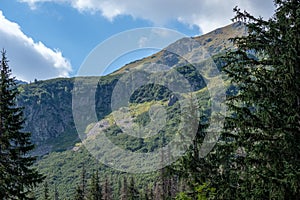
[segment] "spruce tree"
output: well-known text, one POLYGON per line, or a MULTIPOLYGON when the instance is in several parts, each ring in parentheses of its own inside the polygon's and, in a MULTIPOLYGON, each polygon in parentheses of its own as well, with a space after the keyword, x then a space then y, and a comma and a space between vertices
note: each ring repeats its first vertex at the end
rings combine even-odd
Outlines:
POLYGON ((23 131, 24 118, 23 115, 23 109, 17 106, 17 100, 18 90, 14 78, 11 77, 11 71, 8 65, 8 61, 6 57, 6 53, 4 50, 1 52, 2 58, 0 65, 0 199, 30 199, 29 195, 35 186, 43 181, 43 176, 32 166, 35 162, 35 158, 29 155, 30 151, 34 149, 34 145, 31 143, 30 138, 31 134, 23 131))
POLYGON ((80 184, 78 184, 76 188, 76 191, 74 199, 77 200, 84 200, 85 198, 85 196, 83 192, 82 188, 80 184))
POLYGON ((48 183, 46 180, 44 183, 44 200, 49 200, 50 199, 49 194, 49 190, 48 183))
POLYGON ((131 177, 130 182, 128 188, 128 200, 138 200, 139 198, 139 193, 136 187, 136 185, 133 177, 131 177))
POLYGON ((116 191, 114 192, 115 194, 114 193, 114 198, 120 198, 122 191, 122 186, 123 188, 122 183, 122 177, 118 176, 117 175, 117 179, 118 181, 116 191))
POLYGON ((160 182, 156 182, 154 186, 153 193, 153 199, 158 200, 163 199, 163 195, 162 194, 164 191, 162 189, 161 183, 160 182))
POLYGON ((59 194, 56 183, 54 187, 54 200, 59 200, 59 194))
POLYGON ((81 179, 79 184, 77 184, 75 198, 77 200, 84 200, 86 195, 86 172, 85 167, 83 164, 81 175, 81 179))
POLYGON ((220 192, 220 198, 251 199, 298 199, 300 195, 300 96, 300 34, 300 0, 275 0, 276 10, 274 16, 268 20, 257 18, 248 13, 235 8, 237 14, 235 19, 245 23, 248 30, 248 36, 234 38, 233 42, 238 49, 228 52, 225 57, 226 65, 224 69, 230 78, 232 83, 238 90, 227 98, 228 107, 232 114, 227 120, 226 127, 223 137, 227 144, 227 149, 233 149, 228 157, 229 165, 223 165, 222 177, 227 177, 228 184, 220 192))
POLYGON ((123 182, 121 191, 120 198, 122 200, 128 200, 128 188, 127 179, 124 175, 123 182))
POLYGON ((151 196, 150 198, 150 194, 149 187, 145 186, 147 187, 144 189, 142 194, 141 195, 143 200, 150 200, 151 196))
MULTIPOLYGON (((186 110, 184 114, 187 121, 185 126, 183 126, 181 132, 181 136, 182 140, 186 140, 191 141, 191 144, 187 150, 184 156, 179 159, 177 163, 173 164, 171 172, 175 181, 177 176, 181 181, 181 183, 184 188, 178 188, 185 196, 191 198, 195 200, 199 192, 198 188, 202 186, 202 185, 211 181, 210 177, 215 176, 216 172, 215 168, 212 166, 215 166, 213 158, 214 156, 214 151, 205 157, 201 156, 201 148, 203 144, 204 138, 213 133, 207 133, 208 121, 207 117, 201 112, 198 103, 191 94, 186 110)), ((177 183, 179 186, 179 183, 174 182, 169 189, 170 193, 171 198, 174 191, 177 183)))
POLYGON ((93 173, 91 181, 89 196, 88 200, 101 200, 102 196, 101 192, 101 188, 99 179, 99 175, 98 171, 95 173, 93 173))
POLYGON ((102 188, 102 200, 112 200, 112 190, 110 182, 107 176, 105 179, 105 181, 102 188))

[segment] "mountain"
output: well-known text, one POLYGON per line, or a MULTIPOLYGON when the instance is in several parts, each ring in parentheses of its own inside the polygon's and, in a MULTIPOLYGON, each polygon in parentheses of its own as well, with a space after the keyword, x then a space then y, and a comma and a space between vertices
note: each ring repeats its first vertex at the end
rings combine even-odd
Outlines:
POLYGON ((124 73, 132 68, 136 68, 146 63, 161 63, 167 65, 171 67, 180 65, 184 64, 179 61, 178 55, 185 58, 188 57, 193 57, 195 62, 203 59, 199 53, 205 50, 211 56, 219 54, 227 48, 232 48, 232 42, 228 39, 247 34, 246 28, 242 22, 236 22, 222 28, 217 29, 204 35, 199 36, 190 38, 183 38, 170 45, 161 51, 148 57, 132 62, 126 65, 112 74, 124 73), (181 52, 176 55, 177 52, 181 52))
MULTIPOLYGON (((26 119, 24 127, 25 131, 28 131, 32 133, 32 141, 37 145, 34 154, 43 155, 53 151, 62 151, 70 148, 79 140, 73 118, 72 109, 72 93, 74 82, 74 78, 58 78, 56 79, 41 81, 37 81, 30 84, 22 85, 19 87, 20 95, 18 99, 18 105, 25 107, 24 112, 26 119)), ((87 77, 81 79, 87 84, 95 83, 96 86, 100 77, 87 77)), ((100 82, 101 86, 109 91, 109 86, 113 84, 109 81, 105 83, 101 84, 101 80, 100 82)), ((104 94, 99 98, 105 100, 106 96, 104 94)), ((77 78, 78 81, 81 78, 77 78)))
POLYGON ((18 85, 29 84, 27 82, 20 80, 15 80, 16 84, 18 85))
MULTIPOLYGON (((123 78, 141 70, 146 71, 139 81, 150 80, 158 78, 147 73, 148 70, 160 73, 159 79, 172 82, 178 82, 179 86, 185 85, 180 80, 170 76, 169 72, 173 71, 183 77, 191 87, 192 95, 197 97, 199 105, 204 107, 203 113, 207 116, 211 115, 209 107, 211 103, 210 97, 211 93, 207 88, 207 83, 212 83, 218 87, 218 82, 213 81, 217 71, 211 68, 212 61, 219 70, 224 63, 218 58, 226 48, 234 48, 229 39, 238 36, 246 34, 246 27, 241 23, 237 22, 204 35, 191 38, 183 38, 168 46, 159 52, 148 57, 130 63, 109 75, 101 77, 90 77, 60 78, 43 81, 36 81, 32 83, 19 85, 20 94, 18 98, 18 105, 23 106, 26 119, 24 129, 32 133, 32 141, 37 145, 33 154, 40 156, 36 165, 39 170, 46 175, 50 185, 56 185, 62 199, 69 199, 71 194, 75 193, 75 187, 80 179, 79 175, 83 164, 89 173, 96 170, 100 170, 100 176, 105 177, 108 173, 117 185, 121 172, 113 170, 102 164, 98 163, 90 153, 96 149, 86 149, 85 144, 96 147, 95 142, 100 136, 98 132, 93 131, 97 126, 116 145, 129 151, 141 153, 153 152, 162 145, 171 141, 178 130, 179 118, 174 116, 181 116, 179 98, 181 94, 177 96, 166 87, 158 84, 146 84, 139 87, 130 95, 129 101, 131 110, 130 116, 120 115, 122 105, 114 109, 111 108, 114 90, 123 78), (122 125, 135 123, 142 127, 146 127, 151 121, 151 114, 153 105, 165 107, 168 118, 165 126, 154 135, 143 139, 122 133, 122 125), (93 91, 95 107, 91 108, 96 110, 97 123, 85 124, 82 129, 76 129, 73 112, 74 104, 86 104, 84 87, 86 87, 93 91), (113 118, 119 115, 119 119, 126 116, 129 121, 123 120, 118 126, 113 118), (82 94, 81 98, 75 100, 71 98, 76 94, 82 94), (79 139, 78 130, 83 140, 79 139)), ((140 185, 154 184, 157 173, 144 175, 135 175, 140 185)), ((125 162, 120 164, 124 167, 130 169, 128 163, 133 162, 129 156, 125 162)), ((42 196, 43 186, 41 185, 36 192, 38 197, 42 196)), ((122 89, 117 97, 123 99, 122 89)), ((131 85, 124 81, 123 85, 131 85)), ((218 93, 218 89, 213 92, 218 93)), ((85 115, 80 116, 85 119, 85 115)))
MULTIPOLYGON (((32 133, 32 141, 38 146, 33 154, 43 155, 53 151, 62 151, 73 148, 74 144, 80 141, 77 132, 74 122, 72 111, 72 94, 74 87, 75 78, 58 78, 53 80, 39 81, 28 84, 21 84, 19 87, 21 94, 18 99, 18 105, 25 107, 24 114, 25 112, 26 121, 24 129, 32 133)), ((205 87, 204 81, 200 75, 194 73, 187 60, 192 60, 194 64, 203 59, 202 53, 205 48, 207 56, 213 56, 219 54, 226 48, 233 48, 229 39, 239 35, 243 35, 246 31, 245 27, 242 23, 238 22, 203 35, 191 38, 183 38, 170 45, 161 51, 153 55, 133 62, 126 65, 110 75, 103 77, 84 77, 76 78, 76 82, 80 81, 84 84, 90 84, 96 86, 96 109, 98 120, 102 119, 111 112, 110 108, 112 92, 119 78, 133 69, 137 69, 140 67, 150 63, 159 63, 176 69, 186 77, 195 91, 205 87), (191 41, 196 43, 191 45, 191 41)), ((152 93, 148 91, 152 86, 148 85, 133 94, 140 97, 143 96, 143 99, 134 99, 135 103, 142 103, 146 101, 168 99, 170 94, 162 88, 152 88, 152 93)))

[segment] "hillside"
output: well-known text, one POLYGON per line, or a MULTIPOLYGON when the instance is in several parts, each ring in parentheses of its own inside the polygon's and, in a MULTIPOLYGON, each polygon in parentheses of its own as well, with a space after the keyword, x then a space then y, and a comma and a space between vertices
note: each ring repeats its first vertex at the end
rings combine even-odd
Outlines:
POLYGON ((227 26, 217 29, 204 35, 199 36, 190 38, 183 38, 177 41, 165 48, 161 51, 148 57, 135 61, 126 65, 115 72, 113 74, 123 73, 133 68, 133 69, 144 64, 151 63, 161 63, 170 66, 170 67, 179 66, 186 64, 182 59, 185 58, 193 58, 193 61, 196 63, 203 59, 201 52, 206 51, 207 56, 211 56, 219 54, 227 48, 232 48, 232 43, 228 40, 237 36, 246 35, 246 29, 244 25, 240 22, 236 22, 227 26))
MULTIPOLYGON (((212 69, 212 65, 220 69, 222 62, 218 57, 225 48, 233 48, 229 38, 245 34, 245 26, 240 23, 235 23, 198 37, 181 39, 155 54, 128 64, 111 74, 103 77, 89 77, 61 78, 44 81, 39 81, 29 84, 20 85, 19 90, 21 94, 18 99, 18 104, 25 108, 26 123, 24 129, 32 133, 32 140, 37 147, 33 154, 41 156, 37 164, 40 171, 46 174, 50 185, 57 185, 61 196, 66 198, 75 192, 75 186, 79 179, 80 170, 84 164, 90 176, 91 171, 99 169, 102 177, 111 174, 119 173, 96 161, 93 156, 97 156, 93 151, 97 152, 97 148, 85 148, 95 146, 102 133, 117 146, 128 151, 141 153, 152 152, 173 139, 180 128, 179 117, 181 111, 180 96, 193 95, 197 97, 197 104, 202 108, 203 114, 208 118, 211 114, 210 106, 211 104, 210 95, 215 95, 210 92, 218 93, 218 83, 215 77, 220 78, 217 69, 212 69), (111 109, 113 91, 124 75, 141 70, 145 67, 152 67, 151 63, 167 66, 169 70, 160 72, 159 68, 155 69, 165 81, 177 81, 169 75, 173 71, 182 75, 191 87, 191 93, 174 94, 169 89, 160 85, 148 84, 141 86, 130 95, 129 104, 131 111, 130 116, 126 116, 130 123, 135 123, 140 127, 144 127, 151 122, 150 111, 154 104, 164 107, 167 115, 166 124, 158 133, 152 136, 150 129, 148 133, 152 137, 138 138, 122 133, 122 128, 113 118, 119 115, 122 108, 111 109), (75 125, 72 109, 72 95, 79 93, 84 93, 85 86, 91 87, 95 92, 95 109, 98 120, 91 124, 86 124, 80 130, 75 125), (207 83, 217 88, 208 92, 207 83), (102 127, 101 131, 91 132, 95 126, 102 127), (83 141, 79 140, 78 129, 80 134, 83 141), (93 153, 93 155, 89 155, 88 151, 93 153), (176 99, 170 98, 175 95, 176 99), (80 85, 78 88, 75 84, 80 85)), ((157 174, 148 174, 146 180, 145 175, 136 177, 141 185, 145 184, 145 180, 154 181, 157 174)), ((129 157, 121 166, 132 170, 130 165, 132 161, 129 157)), ((146 74, 145 79, 150 80, 156 78, 146 74)), ((82 98, 78 102, 84 105, 86 100, 82 98)), ((42 186, 37 189, 37 194, 41 194, 42 186)), ((115 177, 111 175, 115 181, 120 180, 119 176, 115 177)), ((107 160, 112 155, 108 154, 107 160)))
MULTIPOLYGON (((32 141, 37 145, 36 154, 41 155, 54 151, 61 151, 72 148, 75 143, 79 141, 73 119, 72 112, 72 95, 74 78, 60 78, 46 81, 37 81, 33 83, 20 86, 21 95, 18 100, 19 105, 25 107, 25 111, 26 123, 24 129, 32 133, 32 141)), ((135 69, 146 64, 153 63, 157 63, 166 65, 170 67, 178 67, 179 72, 189 76, 189 80, 196 91, 204 87, 204 82, 199 76, 194 74, 191 70, 186 71, 187 59, 197 63, 197 60, 203 60, 203 55, 199 53, 205 49, 208 55, 216 55, 222 52, 226 48, 232 48, 231 42, 227 39, 240 35, 245 34, 245 28, 242 24, 238 22, 216 30, 202 36, 191 38, 197 42, 197 46, 190 46, 190 38, 183 38, 172 44, 156 54, 128 64, 123 67, 112 74, 105 77, 82 77, 80 81, 85 84, 98 85, 96 101, 96 110, 98 119, 102 118, 111 112, 109 108, 110 102, 111 92, 120 76, 131 69, 135 69)), ((169 98, 169 94, 165 93, 160 98, 164 99, 169 98)), ((146 94, 136 93, 136 95, 142 96, 146 94)))

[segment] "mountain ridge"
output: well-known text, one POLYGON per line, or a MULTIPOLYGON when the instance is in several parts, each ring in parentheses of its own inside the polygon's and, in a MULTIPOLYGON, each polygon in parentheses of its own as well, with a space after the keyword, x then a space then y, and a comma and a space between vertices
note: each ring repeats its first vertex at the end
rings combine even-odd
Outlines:
MULTIPOLYGON (((136 60, 125 65, 119 69, 110 74, 115 74, 122 73, 127 71, 131 68, 134 68, 141 64, 149 62, 154 62, 154 63, 158 62, 160 58, 164 56, 165 51, 168 49, 174 49, 177 47, 185 44, 185 40, 192 39, 194 40, 205 50, 212 56, 220 53, 227 48, 232 48, 232 43, 229 39, 233 38, 237 36, 242 36, 247 33, 247 29, 243 22, 236 22, 217 29, 203 35, 192 37, 187 37, 180 39, 169 45, 165 48, 158 52, 154 54, 144 58, 136 60)), ((163 63, 165 61, 160 61, 163 63)))
MULTIPOLYGON (((84 84, 93 84, 97 89, 98 92, 96 104, 97 116, 100 120, 110 113, 111 93, 120 76, 147 63, 161 63, 170 67, 181 67, 184 73, 190 73, 185 71, 185 67, 188 63, 177 55, 173 53, 168 52, 169 49, 173 49, 178 52, 182 49, 184 56, 191 58, 195 61, 203 55, 198 55, 200 47, 206 49, 209 56, 220 54, 225 48, 232 48, 232 44, 228 39, 238 36, 245 35, 246 29, 242 22, 237 22, 215 30, 207 34, 191 38, 182 38, 157 53, 147 57, 130 63, 116 71, 106 76, 100 77, 96 76, 92 77, 59 78, 42 81, 37 81, 29 84, 19 85, 20 95, 18 102, 19 105, 25 107, 24 113, 27 120, 23 129, 32 133, 32 140, 37 147, 34 153, 38 155, 43 155, 53 151, 62 151, 73 148, 74 144, 80 141, 76 129, 72 113, 72 94, 74 87, 74 81, 80 81, 84 84), (195 40, 199 46, 189 49, 187 41, 191 39, 195 40)), ((199 78, 191 77, 192 79, 199 80, 199 78)), ((168 98, 164 94, 161 98, 168 98)))

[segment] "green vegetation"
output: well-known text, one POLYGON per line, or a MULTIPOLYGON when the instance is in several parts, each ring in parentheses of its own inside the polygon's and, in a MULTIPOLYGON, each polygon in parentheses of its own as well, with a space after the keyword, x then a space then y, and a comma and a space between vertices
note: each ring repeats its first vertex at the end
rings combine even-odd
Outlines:
MULTIPOLYGON (((31 187, 42 180, 34 168, 47 176, 44 182, 39 184, 34 190, 34 194, 37 199, 124 199, 196 200, 220 199, 299 199, 300 183, 300 139, 299 135, 300 125, 300 68, 299 38, 300 26, 300 0, 274 0, 277 7, 274 17, 266 21, 235 8, 237 22, 203 36, 193 38, 214 55, 193 65, 166 49, 151 56, 131 63, 114 73, 104 77, 81 77, 69 79, 57 79, 16 86, 9 76, 5 54, 1 62, 0 151, 0 182, 0 195, 9 198, 16 188, 21 195, 21 187, 13 187, 13 184, 24 181, 26 195, 30 195, 31 187), (133 69, 137 70, 152 62, 169 66, 170 70, 160 72, 162 81, 173 82, 180 86, 185 86, 180 78, 171 76, 168 72, 180 73, 192 87, 191 91, 182 93, 170 91, 166 86, 152 83, 141 86, 132 93, 129 100, 114 110, 111 107, 113 91, 119 80, 133 69), (171 165, 148 174, 131 174, 115 170, 97 161, 96 157, 107 159, 121 155, 115 147, 107 148, 107 144, 99 143, 103 135, 116 146, 129 152, 141 153, 158 152, 158 159, 138 163, 129 156, 118 166, 133 172, 135 166, 144 167, 156 163, 160 164, 171 159, 170 149, 159 151, 172 141, 179 150, 181 141, 192 141, 184 156, 171 165), (84 93, 83 88, 88 85, 95 89, 95 108, 98 121, 85 126, 81 133, 85 137, 81 142, 78 138, 72 114, 72 92, 84 93), (17 164, 30 168, 34 160, 30 156, 21 157, 10 143, 16 140, 24 154, 33 148, 28 139, 29 135, 20 131, 22 127, 22 111, 17 108, 14 101, 17 91, 21 92, 17 102, 19 106, 24 106, 27 119, 23 129, 33 131, 33 139, 38 148, 33 153, 40 156, 33 169, 33 180, 26 176, 22 179, 10 168, 5 164, 12 158, 11 165, 17 164), (220 92, 216 77, 225 76, 219 74, 215 67, 227 75, 225 83, 228 109, 224 128, 209 132, 208 128, 212 121, 212 97, 220 92), (216 144, 208 155, 202 156, 203 142, 218 131, 222 133, 216 144), (152 118, 160 116, 155 107, 163 108, 166 118, 163 127, 152 118), (25 138, 19 138, 5 130, 12 125, 25 138), (126 134, 124 127, 131 125, 131 134, 126 134), (147 137, 136 137, 140 130, 147 137), (216 88, 209 90, 207 83, 216 88), (14 116, 8 120, 8 113, 14 116), (146 127, 153 122, 154 126, 146 127), (73 87, 77 83, 80 87, 73 87)), ((184 55, 195 60, 203 57, 200 48, 196 47, 184 55)), ((172 44, 182 52, 188 42, 184 38, 172 44)), ((156 78, 145 72, 141 79, 150 80, 156 78)))
MULTIPOLYGON (((175 165, 179 171, 174 172, 183 176, 191 186, 184 192, 179 194, 177 199, 298 199, 300 188, 300 170, 299 153, 300 147, 299 126, 300 72, 299 65, 300 59, 299 38, 300 23, 299 19, 300 3, 296 0, 275 0, 277 8, 275 15, 267 21, 257 18, 246 12, 241 12, 237 7, 235 20, 244 20, 248 30, 248 36, 232 38, 237 49, 229 49, 220 61, 225 65, 224 70, 227 74, 232 85, 228 93, 227 103, 230 113, 226 120, 225 128, 218 143, 210 154, 204 158, 199 157, 197 149, 199 143, 195 137, 195 142, 179 164, 179 168, 175 165), (205 190, 208 184, 210 189, 205 190)), ((200 140, 205 134, 205 128, 199 124, 200 140)))
POLYGON ((296 0, 275 0, 277 8, 275 15, 267 21, 257 18, 246 12, 242 12, 236 8, 236 20, 245 20, 249 31, 248 36, 233 39, 238 48, 236 51, 228 52, 225 58, 227 63, 224 69, 231 79, 232 84, 238 87, 239 92, 230 96, 227 101, 229 108, 232 112, 232 116, 228 117, 224 138, 227 142, 220 150, 232 157, 227 159, 231 164, 222 175, 228 177, 227 183, 222 190, 227 189, 228 193, 218 194, 224 198, 231 196, 237 199, 299 199, 300 183, 300 164, 299 159, 300 155, 299 116, 300 106, 299 102, 300 70, 299 66, 300 58, 300 39, 299 35, 300 25, 300 2, 296 0))
POLYGON ((0 199, 30 199, 33 188, 43 181, 43 177, 36 169, 31 167, 35 161, 34 157, 27 155, 34 147, 30 140, 30 133, 24 132, 22 130, 24 121, 22 108, 16 107, 16 97, 18 92, 14 78, 11 78, 11 71, 8 65, 8 61, 6 57, 6 53, 3 49, 1 53, 0 70, 0 199))
MULTIPOLYGON (((99 172, 99 179, 103 187, 103 182, 105 182, 105 177, 109 177, 112 187, 114 197, 119 197, 119 181, 122 181, 124 176, 129 178, 131 175, 113 170, 100 163, 86 150, 85 146, 80 143, 72 150, 51 153, 42 157, 37 164, 37 167, 40 172, 47 174, 47 180, 49 184, 49 192, 53 198, 54 192, 54 186, 56 186, 61 198, 72 199, 76 193, 77 186, 80 182, 83 164, 85 166, 87 182, 88 182, 92 179, 94 172, 99 172)), ((150 120, 148 113, 149 110, 152 105, 159 104, 165 106, 169 117, 167 124, 157 135, 143 139, 134 137, 123 133, 118 126, 114 124, 112 113, 102 120, 110 121, 109 126, 105 132, 107 138, 120 148, 142 153, 151 152, 166 144, 173 139, 175 133, 178 132, 178 115, 176 113, 180 112, 180 106, 178 102, 172 106, 167 107, 167 102, 161 101, 160 102, 153 101, 140 104, 130 104, 131 113, 134 117, 135 123, 143 125, 150 120)), ((143 195, 150 185, 150 189, 154 189, 155 183, 159 178, 159 173, 156 173, 132 175, 135 180, 135 185, 138 185, 137 190, 143 195)), ((200 107, 207 107, 207 99, 209 98, 207 90, 201 90, 194 93, 197 95, 200 107)), ((41 198, 43 189, 43 185, 42 185, 36 190, 37 197, 41 198)), ((91 142, 95 142, 97 141, 93 138, 91 142)), ((209 114, 211 112, 207 111, 205 113, 209 114)), ((158 183, 158 188, 162 186, 158 183)))
MULTIPOLYGON (((50 198, 53 198, 55 193, 55 187, 57 188, 57 192, 61 199, 74 199, 77 193, 76 189, 81 185, 82 181, 82 177, 83 167, 85 168, 86 174, 85 173, 86 181, 86 195, 89 196, 89 188, 92 187, 91 183, 95 175, 98 171, 99 182, 102 190, 105 182, 107 178, 111 186, 112 194, 115 198, 113 199, 118 199, 119 193, 119 181, 123 180, 123 178, 131 175, 116 171, 100 163, 93 157, 89 153, 83 146, 80 149, 76 151, 70 150, 62 152, 54 152, 48 155, 43 157, 37 164, 37 169, 41 172, 47 174, 47 178, 46 179, 48 183, 49 193, 50 198)), ((135 181, 138 186, 137 190, 141 191, 143 187, 146 188, 149 183, 153 183, 156 179, 156 173, 151 174, 147 174, 135 175, 135 181)), ((43 199, 44 193, 44 187, 42 183, 36 190, 36 196, 39 199, 43 199)))
POLYGON ((72 79, 64 79, 60 78, 46 81, 37 81, 33 83, 19 86, 20 95, 18 96, 17 101, 18 105, 24 107, 24 115, 27 117, 24 125, 24 130, 32 132, 32 142, 36 144, 35 155, 42 155, 54 151, 61 151, 70 148, 78 139, 72 115, 72 103, 71 105, 73 83, 72 79))

